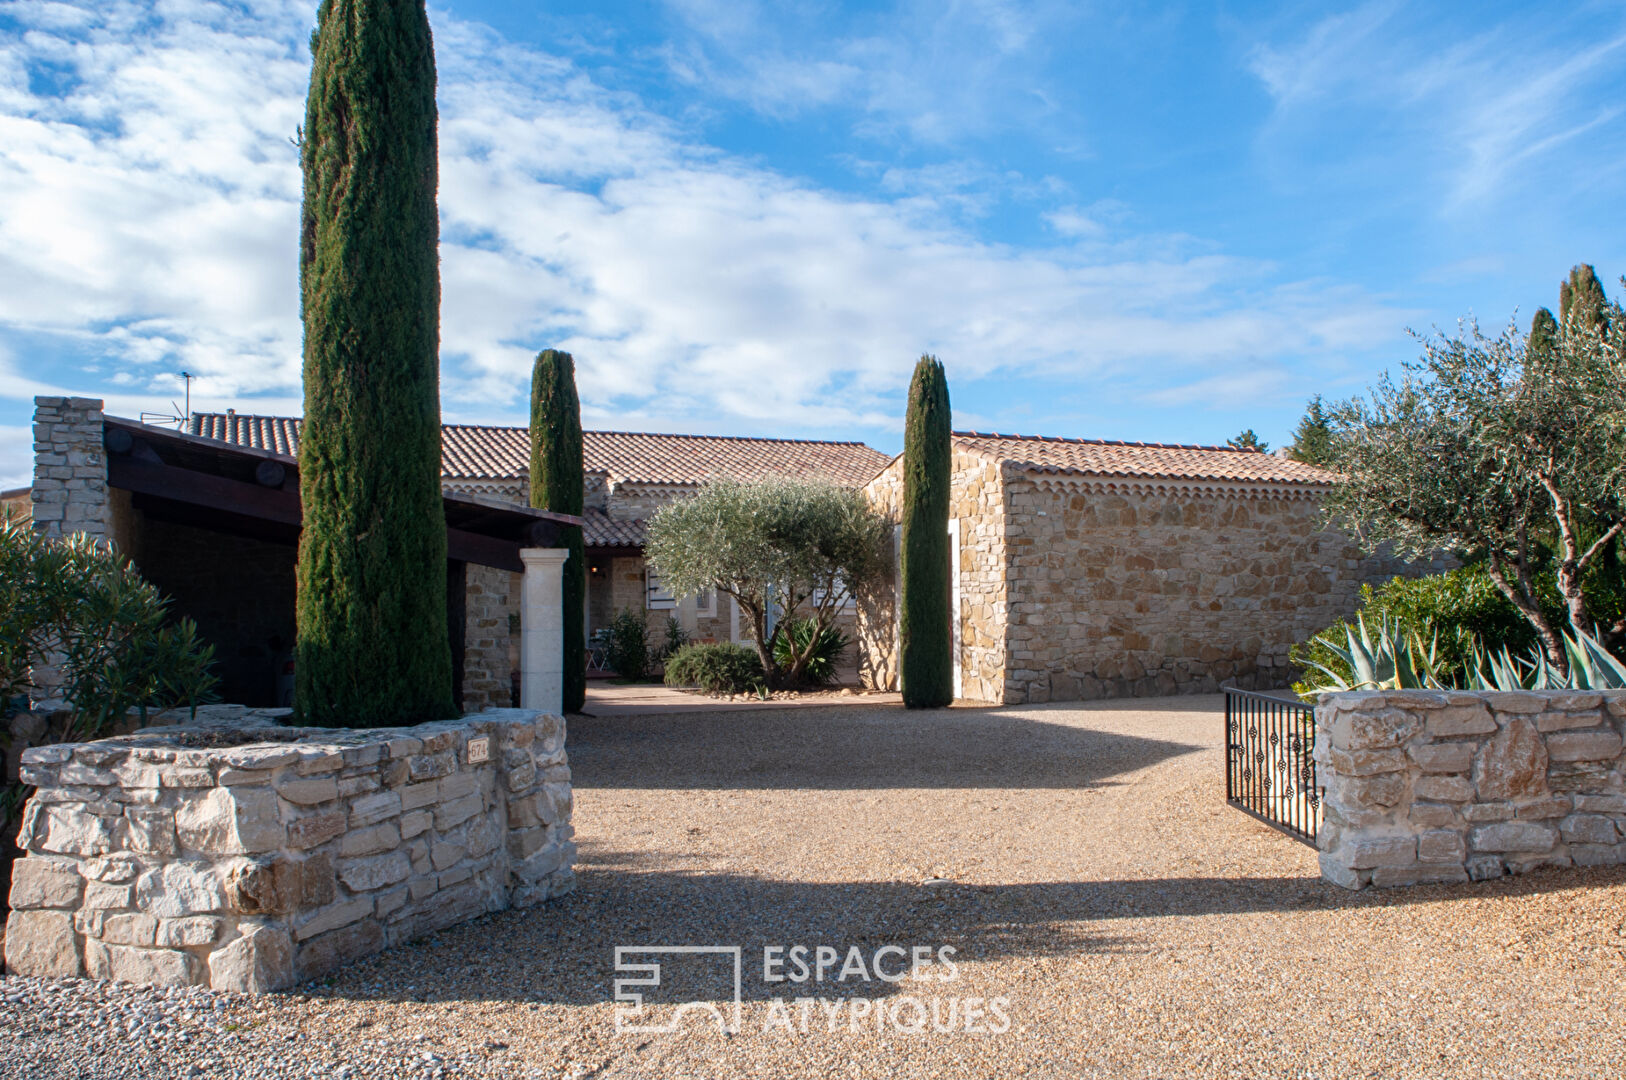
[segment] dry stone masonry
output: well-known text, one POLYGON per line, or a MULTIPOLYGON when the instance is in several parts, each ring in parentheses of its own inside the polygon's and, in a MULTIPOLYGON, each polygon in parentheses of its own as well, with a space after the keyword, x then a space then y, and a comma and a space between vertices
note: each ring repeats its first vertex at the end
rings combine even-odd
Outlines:
POLYGON ((111 536, 112 525, 106 477, 101 400, 65 397, 37 397, 34 424, 34 467, 32 494, 32 518, 36 532, 56 539, 82 532, 101 539, 111 536))
POLYGON ((1626 863, 1626 785, 1623 781, 1623 732, 1626 728, 1626 692, 1451 692, 1387 691, 1324 695, 1316 710, 1316 764, 1324 799, 1324 819, 1318 839, 1322 875, 1330 881, 1351 889, 1487 879, 1548 866, 1593 866, 1626 863))
POLYGON ((572 793, 560 717, 521 710, 497 710, 403 729, 347 730, 277 726, 287 711, 218 706, 201 709, 198 719, 95 742, 34 748, 23 755, 23 779, 39 788, 25 809, 6 925, 5 962, 14 973, 262 992, 319 976, 342 963, 487 912, 531 905, 573 888, 572 793))

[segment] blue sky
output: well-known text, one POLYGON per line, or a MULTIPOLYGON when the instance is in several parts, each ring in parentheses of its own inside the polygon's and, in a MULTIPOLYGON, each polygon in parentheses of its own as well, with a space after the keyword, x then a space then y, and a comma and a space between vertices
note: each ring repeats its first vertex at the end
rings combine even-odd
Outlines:
MULTIPOLYGON (((1593 261, 1607 283, 1626 273, 1626 229, 1617 208, 1626 175, 1626 12, 1616 3, 1129 4, 968 2, 870 4, 681 0, 526 3, 456 0, 433 5, 442 110, 443 413, 460 421, 522 422, 531 355, 550 344, 575 351, 589 427, 858 438, 895 451, 908 372, 922 349, 945 359, 959 425, 984 430, 1188 442, 1219 442, 1246 426, 1282 443, 1313 392, 1346 397, 1416 349, 1406 334, 1473 314, 1492 326, 1555 301, 1557 284, 1574 262, 1593 261)), ((118 413, 167 408, 192 370, 194 407, 298 412, 297 159, 290 140, 301 118, 315 0, 0 0, 0 487, 26 480, 31 395, 58 391, 105 397, 118 413)))

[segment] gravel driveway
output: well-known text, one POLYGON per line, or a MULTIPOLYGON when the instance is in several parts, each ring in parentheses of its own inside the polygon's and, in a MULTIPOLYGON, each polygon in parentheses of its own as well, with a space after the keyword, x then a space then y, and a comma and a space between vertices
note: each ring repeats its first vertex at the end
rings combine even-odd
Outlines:
MULTIPOLYGON (((22 1076, 982 1077, 1039 1076, 1618 1076, 1626 1050, 1626 871, 1566 871, 1473 885, 1350 895, 1318 881, 1313 851, 1224 806, 1218 698, 911 713, 890 707, 575 720, 570 735, 581 856, 578 893, 545 909, 496 915, 350 967, 326 984, 261 1000, 75 986, 50 992, 25 979, 0 982, 0 1074, 22 1076), (611 989, 616 945, 742 945, 744 1023, 732 1037, 693 1017, 678 1034, 616 1034, 611 989), (844 964, 853 946, 867 970, 883 946, 953 948, 952 963, 923 965, 924 981, 872 982, 764 983, 761 950, 772 946, 831 946, 844 964), (954 1008, 954 1034, 932 1030, 954 1008)), ((718 968, 668 957, 666 982, 716 997, 718 968)))

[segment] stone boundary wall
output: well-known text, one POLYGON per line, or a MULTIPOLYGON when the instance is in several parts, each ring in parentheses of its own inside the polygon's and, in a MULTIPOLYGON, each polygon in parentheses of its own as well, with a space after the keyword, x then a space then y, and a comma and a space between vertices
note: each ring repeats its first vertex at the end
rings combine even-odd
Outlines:
POLYGON ((5 962, 14 973, 264 992, 316 977, 343 963, 488 912, 533 904, 573 888, 572 796, 561 717, 522 710, 495 710, 411 728, 360 730, 277 727, 288 711, 211 706, 195 720, 94 742, 37 747, 23 754, 23 779, 39 788, 24 810, 6 928, 5 962))
POLYGON ((1593 866, 1626 863, 1626 797, 1622 732, 1626 730, 1626 691, 1431 692, 1389 691, 1325 694, 1316 708, 1316 761, 1325 809, 1318 841, 1322 877, 1350 889, 1488 879, 1547 866, 1593 866))

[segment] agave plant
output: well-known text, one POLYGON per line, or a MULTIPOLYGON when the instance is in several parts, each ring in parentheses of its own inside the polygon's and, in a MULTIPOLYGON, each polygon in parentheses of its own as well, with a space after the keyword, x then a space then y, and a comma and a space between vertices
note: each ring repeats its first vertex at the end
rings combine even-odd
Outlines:
POLYGON ((1626 665, 1609 653, 1593 635, 1577 627, 1563 635, 1569 670, 1564 673, 1552 665, 1539 645, 1524 658, 1514 657, 1505 647, 1495 653, 1476 644, 1468 651, 1470 661, 1461 687, 1441 659, 1437 636, 1431 634, 1426 644, 1422 633, 1386 616, 1377 625, 1375 635, 1360 615, 1355 626, 1343 625, 1312 639, 1349 668, 1354 677, 1348 678, 1334 667, 1310 659, 1307 664, 1324 675, 1328 681, 1304 691, 1306 697, 1326 692, 1395 689, 1545 690, 1570 689, 1585 690, 1626 689, 1626 665))
POLYGON ((1441 678, 1443 668, 1436 635, 1431 635, 1426 645, 1421 633, 1385 616, 1378 622, 1375 637, 1363 616, 1358 614, 1355 626, 1345 624, 1313 639, 1348 666, 1353 674, 1349 679, 1333 667, 1311 660, 1308 664, 1327 677, 1328 682, 1307 690, 1306 696, 1328 692, 1381 689, 1450 689, 1441 678), (1338 643, 1336 629, 1343 630, 1344 642, 1338 643))

